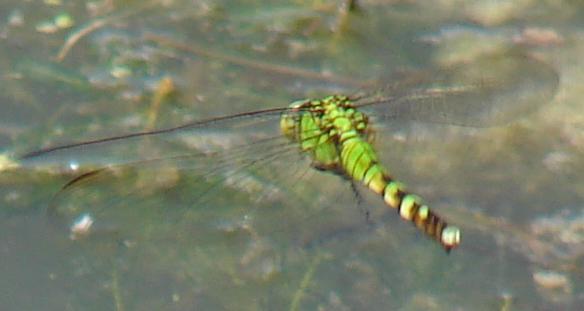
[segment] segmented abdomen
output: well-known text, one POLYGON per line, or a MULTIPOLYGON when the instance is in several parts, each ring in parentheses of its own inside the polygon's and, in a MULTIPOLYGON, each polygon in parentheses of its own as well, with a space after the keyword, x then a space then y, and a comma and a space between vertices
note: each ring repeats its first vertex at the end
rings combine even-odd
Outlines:
POLYGON ((427 206, 422 203, 420 198, 412 194, 409 194, 400 183, 393 180, 385 171, 378 161, 372 146, 357 135, 349 135, 351 136, 341 142, 341 163, 346 173, 353 179, 361 182, 374 192, 380 194, 387 205, 397 210, 402 218, 412 222, 422 231, 440 243, 447 252, 456 247, 460 242, 460 232, 458 228, 447 224, 441 217, 436 214, 427 206))

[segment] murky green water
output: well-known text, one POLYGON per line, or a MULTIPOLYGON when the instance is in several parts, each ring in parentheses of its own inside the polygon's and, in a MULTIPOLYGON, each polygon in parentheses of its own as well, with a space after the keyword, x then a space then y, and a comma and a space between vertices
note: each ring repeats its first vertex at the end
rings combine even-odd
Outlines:
POLYGON ((337 193, 343 183, 300 166, 285 185, 292 188, 283 201, 265 194, 269 183, 230 181, 210 190, 191 176, 196 172, 169 167, 121 174, 105 185, 84 188, 77 194, 84 204, 104 202, 124 209, 117 215, 124 225, 121 230, 108 228, 86 238, 71 239, 69 228, 46 213, 51 198, 74 174, 45 170, 7 170, 0 173, 0 304, 3 310, 284 310, 577 310, 583 303, 584 177, 583 61, 584 36, 577 1, 359 1, 359 11, 347 13, 339 1, 280 1, 267 4, 255 1, 158 1, 22 2, 6 1, 0 5, 0 77, 0 149, 5 152, 24 152, 55 144, 176 125, 215 116, 283 106, 296 99, 358 89, 364 84, 380 80, 407 85, 432 68, 470 62, 480 53, 518 49, 557 68, 561 87, 552 103, 508 126, 484 129, 429 125, 394 124, 378 130, 378 143, 384 147, 384 164, 435 208, 464 230, 461 247, 448 254, 385 209, 375 196, 364 195, 364 206, 380 217, 368 223, 350 193, 337 193), (322 200, 317 210, 306 209, 306 200, 322 200), (305 187, 305 181, 322 186, 315 192, 305 187), (193 225, 207 222, 214 231, 193 225), (173 85, 165 93, 164 82, 173 85))

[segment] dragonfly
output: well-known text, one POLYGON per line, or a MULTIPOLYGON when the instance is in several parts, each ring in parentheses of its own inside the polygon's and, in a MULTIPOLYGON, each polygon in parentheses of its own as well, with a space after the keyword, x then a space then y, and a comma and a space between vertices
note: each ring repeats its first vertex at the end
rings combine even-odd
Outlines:
MULTIPOLYGON (((316 194, 321 191, 332 197, 350 196, 360 206, 361 189, 376 194, 383 203, 449 252, 461 243, 461 230, 444 219, 417 195, 398 181, 381 159, 382 151, 376 147, 383 125, 398 121, 406 121, 476 127, 486 127, 504 125, 551 101, 556 92, 559 81, 556 71, 550 66, 528 56, 498 56, 486 58, 446 71, 440 77, 420 86, 403 90, 396 88, 382 88, 374 92, 345 95, 336 94, 317 99, 302 99, 282 108, 268 109, 213 118, 164 129, 152 130, 49 147, 14 157, 14 162, 23 167, 59 166, 75 171, 82 167, 88 169, 62 187, 49 206, 49 213, 65 219, 72 234, 88 232, 101 222, 110 228, 121 227, 133 215, 126 215, 122 208, 131 204, 129 198, 142 196, 150 190, 144 184, 166 181, 164 171, 193 173, 196 190, 174 196, 195 197, 189 205, 205 205, 205 199, 236 196, 236 192, 247 193, 250 209, 264 201, 276 206, 283 202, 307 212, 306 206, 326 208, 332 201, 318 201, 316 194), (120 170, 129 169, 155 172, 132 187, 122 180, 120 170), (100 185, 110 189, 98 196, 87 190, 100 185), (291 199, 289 193, 304 194, 291 199)), ((209 220, 221 218, 221 212, 208 208, 208 215, 198 218, 209 220)), ((168 193, 170 187, 164 186, 154 192, 168 193)), ((261 208, 257 212, 270 214, 270 208, 261 208)), ((309 213, 303 218, 308 222, 312 218, 309 213)), ((327 221, 319 218, 315 222, 327 221)))

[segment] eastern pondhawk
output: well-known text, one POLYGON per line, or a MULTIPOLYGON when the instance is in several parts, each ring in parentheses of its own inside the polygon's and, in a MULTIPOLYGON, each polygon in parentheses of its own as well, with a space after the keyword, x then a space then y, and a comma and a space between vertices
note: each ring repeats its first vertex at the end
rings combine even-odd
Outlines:
MULTIPOLYGON (((340 198, 342 194, 359 197, 359 185, 364 186, 381 196, 387 205, 396 209, 402 217, 436 240, 448 251, 458 245, 460 240, 459 229, 448 224, 391 177, 390 170, 381 164, 378 156, 384 150, 376 150, 374 136, 379 140, 383 135, 374 135, 384 124, 404 120, 478 127, 504 124, 551 100, 557 90, 558 76, 552 68, 531 58, 522 56, 500 56, 485 58, 463 67, 451 70, 432 83, 404 91, 394 88, 383 89, 377 93, 349 96, 335 95, 316 100, 299 100, 284 108, 256 111, 211 119, 166 129, 130 134, 47 148, 16 157, 17 164, 24 167, 59 166, 69 169, 85 168, 89 170, 65 185, 55 198, 50 207, 51 214, 65 217, 73 233, 95 226, 117 231, 138 216, 123 208, 134 204, 131 198, 142 197, 153 189, 146 184, 165 184, 154 190, 163 195, 193 197, 191 204, 202 206, 213 196, 215 201, 225 198, 225 205, 234 204, 226 198, 233 197, 235 201, 257 209, 262 203, 275 206, 289 205, 311 216, 311 206, 321 210, 335 200, 322 201, 317 194, 322 191, 329 197, 340 198), (189 194, 171 192, 169 185, 176 183, 174 171, 192 171, 196 188, 189 194), (156 172, 131 185, 117 177, 124 168, 156 172), (89 185, 106 187, 108 192, 93 196, 89 185), (243 199, 236 193, 245 193, 247 198, 243 199)), ((215 208, 208 208, 206 217, 199 213, 195 218, 212 222, 217 229, 221 215, 215 208)), ((265 207, 257 212, 269 214, 271 208, 265 207)), ((307 222, 313 217, 304 216, 307 222)), ((276 230, 280 225, 271 224, 276 230)))

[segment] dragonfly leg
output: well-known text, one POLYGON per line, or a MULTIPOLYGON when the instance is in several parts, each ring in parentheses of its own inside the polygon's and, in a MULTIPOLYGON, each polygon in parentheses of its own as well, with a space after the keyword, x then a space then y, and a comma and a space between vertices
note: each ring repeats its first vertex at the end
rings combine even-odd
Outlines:
POLYGON ((357 184, 355 181, 351 181, 351 189, 353 193, 357 207, 365 216, 366 223, 368 224, 372 224, 370 217, 370 212, 368 208, 364 205, 364 202, 363 197, 359 191, 357 184))

